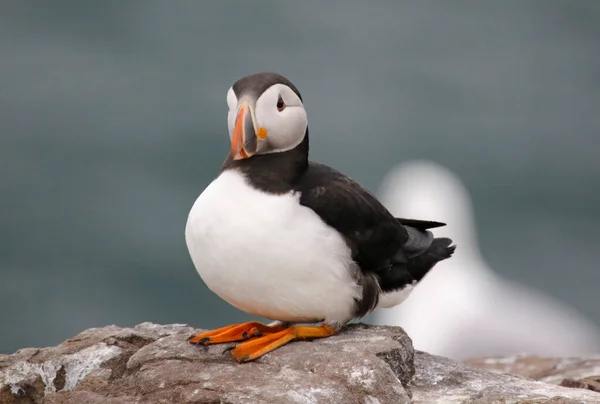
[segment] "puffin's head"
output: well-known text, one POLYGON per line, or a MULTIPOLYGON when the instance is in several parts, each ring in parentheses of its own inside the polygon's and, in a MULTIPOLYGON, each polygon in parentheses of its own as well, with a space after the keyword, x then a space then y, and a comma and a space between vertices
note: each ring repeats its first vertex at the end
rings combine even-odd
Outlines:
POLYGON ((231 143, 231 153, 234 160, 244 159, 256 155, 285 151, 293 149, 303 141, 307 130, 307 116, 300 93, 294 85, 284 77, 275 73, 258 73, 239 79, 227 92, 228 116, 228 126, 231 143))

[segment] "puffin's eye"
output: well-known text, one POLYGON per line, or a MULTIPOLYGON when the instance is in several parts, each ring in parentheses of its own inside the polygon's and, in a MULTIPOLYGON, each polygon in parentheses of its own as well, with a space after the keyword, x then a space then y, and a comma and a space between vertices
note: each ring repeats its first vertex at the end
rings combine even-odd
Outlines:
POLYGON ((281 110, 285 109, 286 105, 281 96, 279 96, 278 99, 276 107, 277 107, 278 111, 283 111, 281 110))

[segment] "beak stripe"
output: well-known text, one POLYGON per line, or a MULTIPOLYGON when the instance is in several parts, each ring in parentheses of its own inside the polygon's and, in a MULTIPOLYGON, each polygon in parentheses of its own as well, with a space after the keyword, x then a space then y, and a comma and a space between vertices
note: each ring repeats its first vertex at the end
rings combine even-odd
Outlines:
POLYGON ((238 113, 234 127, 231 145, 231 151, 233 156, 235 156, 239 153, 241 155, 245 158, 247 157, 244 149, 244 119, 247 112, 247 105, 243 105, 238 113))

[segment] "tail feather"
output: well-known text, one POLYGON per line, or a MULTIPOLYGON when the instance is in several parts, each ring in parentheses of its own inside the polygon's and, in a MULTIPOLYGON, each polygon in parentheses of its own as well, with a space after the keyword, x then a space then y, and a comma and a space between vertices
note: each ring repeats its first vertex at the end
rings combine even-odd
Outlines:
MULTIPOLYGON (((443 238, 441 237, 432 239, 430 244, 419 253, 408 255, 406 251, 400 250, 391 261, 391 266, 390 271, 386 273, 385 279, 379 279, 380 286, 383 293, 380 299, 377 307, 392 307, 398 305, 407 298, 413 286, 423 279, 430 270, 440 261, 450 258, 454 252, 456 247, 449 238, 443 238)), ((429 235, 417 236, 423 238, 432 237, 429 235)), ((414 232, 409 232, 409 239, 411 234, 414 232)))
POLYGON ((440 261, 450 258, 454 252, 456 247, 450 238, 441 237, 435 238, 429 229, 444 226, 444 223, 411 219, 396 218, 405 228, 408 237, 405 242, 391 259, 387 268, 377 274, 379 286, 384 294, 404 289, 406 287, 417 283, 440 261))
POLYGON ((440 222, 433 221, 429 221, 414 219, 400 218, 396 218, 401 224, 405 226, 409 226, 415 228, 419 230, 424 230, 436 228, 445 226, 447 224, 440 222))
POLYGON ((449 238, 434 238, 431 232, 424 230, 420 231, 412 227, 406 226, 408 232, 409 238, 405 244, 390 261, 391 266, 389 271, 385 273, 385 278, 380 279, 380 285, 383 291, 387 292, 400 289, 420 281, 437 263, 451 257, 456 247, 449 238))
POLYGON ((448 238, 435 238, 428 249, 424 252, 416 256, 412 257, 407 261, 406 266, 407 270, 415 280, 419 281, 440 261, 450 258, 456 249, 456 245, 452 245, 452 240, 448 238))

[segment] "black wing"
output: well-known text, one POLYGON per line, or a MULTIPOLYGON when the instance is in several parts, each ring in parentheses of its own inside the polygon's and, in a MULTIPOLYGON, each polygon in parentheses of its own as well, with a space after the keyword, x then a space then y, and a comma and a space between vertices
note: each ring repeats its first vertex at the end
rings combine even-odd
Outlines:
POLYGON ((407 230, 372 194, 348 177, 327 166, 311 162, 306 172, 298 183, 297 188, 301 193, 300 203, 316 212, 325 222, 343 235, 352 251, 354 260, 358 263, 363 271, 377 271, 382 267, 395 255, 399 248, 407 242, 409 237, 407 230))
MULTIPOLYGON (((296 189, 301 192, 300 203, 316 212, 322 220, 342 234, 351 250, 354 259, 368 279, 376 278, 378 286, 384 293, 396 290, 421 279, 430 268, 439 260, 449 257, 455 247, 449 247, 450 239, 435 239, 427 229, 443 226, 443 223, 410 219, 395 218, 372 194, 348 177, 325 165, 311 162, 308 169, 297 184, 296 189)), ((363 315, 374 308, 377 303, 377 292, 363 290, 364 305, 359 310, 359 315, 363 315)))

